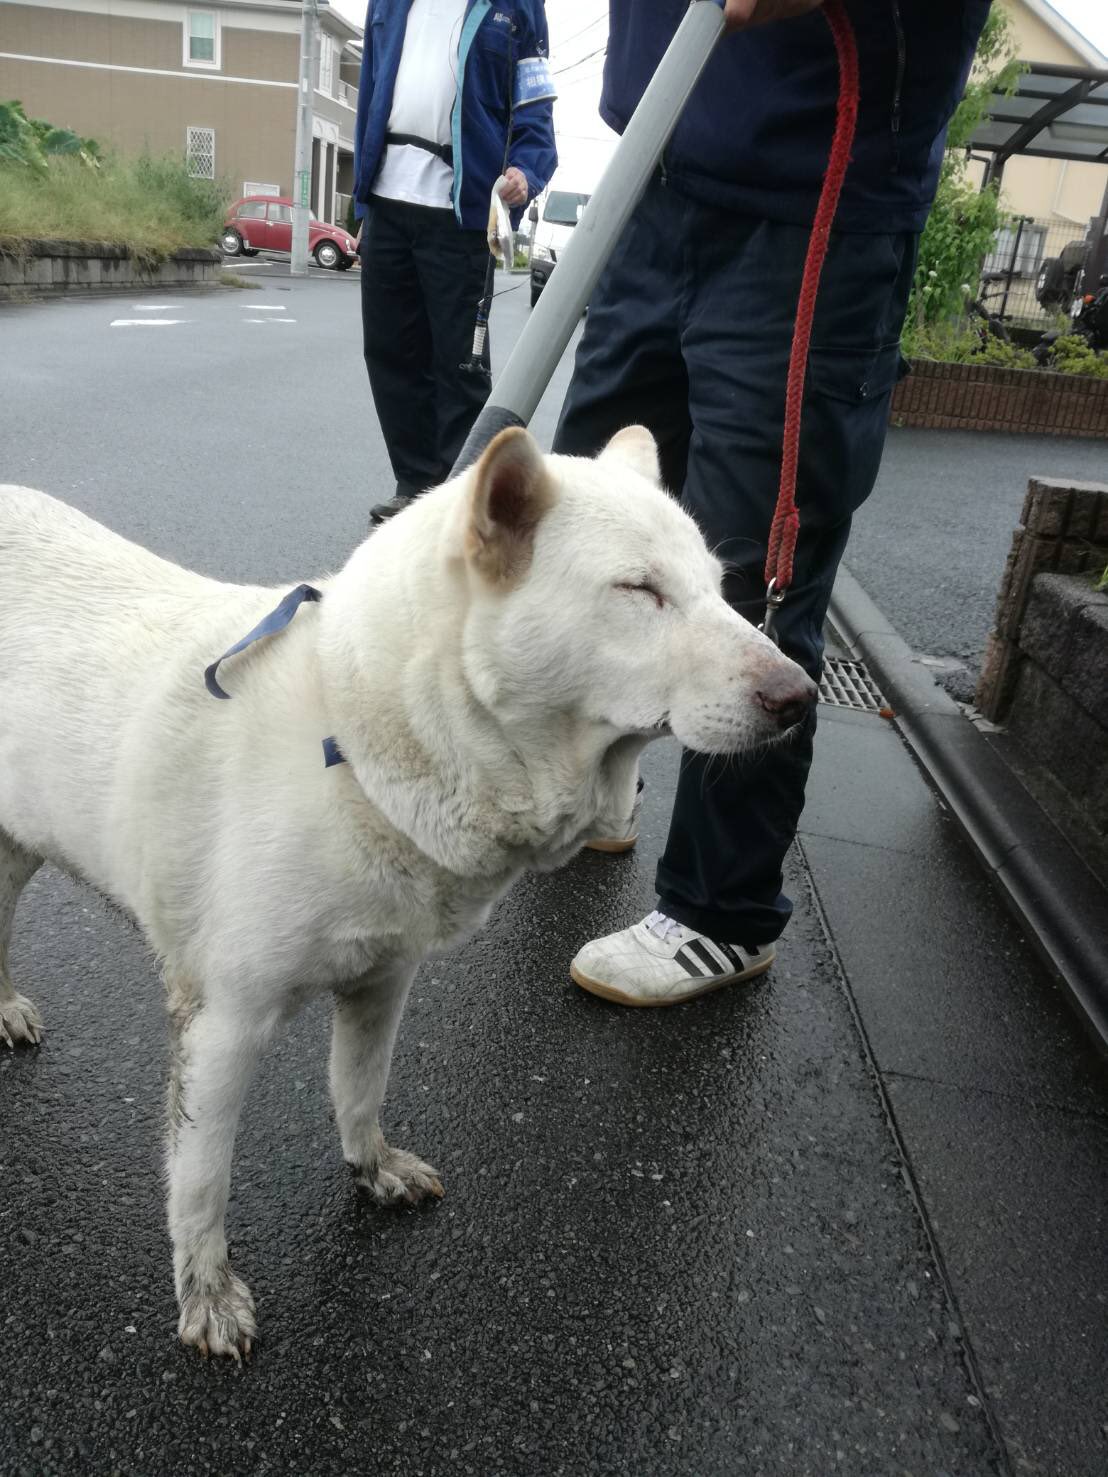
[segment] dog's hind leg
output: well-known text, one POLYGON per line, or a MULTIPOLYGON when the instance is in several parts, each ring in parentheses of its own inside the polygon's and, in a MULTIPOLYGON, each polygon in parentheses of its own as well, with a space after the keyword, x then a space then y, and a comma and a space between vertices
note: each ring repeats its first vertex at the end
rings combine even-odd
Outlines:
POLYGON ((170 1011, 174 1037, 170 1098, 168 1222, 173 1245, 176 1290, 180 1312, 178 1331, 181 1342, 197 1346, 203 1354, 249 1355, 256 1330, 254 1301, 248 1287, 230 1270, 224 1222, 229 1190, 233 1145, 245 1091, 271 1029, 240 1014, 208 1007, 197 996, 192 1000, 174 999, 181 987, 170 984, 170 1011))
POLYGON ((360 983, 355 989, 336 994, 330 1066, 331 1090, 345 1158, 353 1173, 356 1185, 370 1192, 383 1205, 413 1205, 428 1198, 441 1198, 444 1193, 437 1171, 411 1153, 392 1147, 385 1142, 377 1119, 385 1091, 394 1042, 414 971, 408 967, 386 975, 377 975, 360 983))
POLYGON ((4 831, 0 829, 0 1046, 13 1046, 21 1043, 35 1045, 40 1041, 43 1028, 38 1012, 31 1001, 16 991, 9 972, 9 945, 15 909, 22 890, 42 862, 42 858, 18 846, 4 831))

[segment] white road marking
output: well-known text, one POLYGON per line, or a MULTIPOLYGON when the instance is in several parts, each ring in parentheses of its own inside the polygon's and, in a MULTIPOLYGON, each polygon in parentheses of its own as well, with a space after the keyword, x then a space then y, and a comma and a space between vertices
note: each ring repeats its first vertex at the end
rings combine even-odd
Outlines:
POLYGON ((243 322, 254 323, 296 323, 297 320, 290 318, 246 318, 243 322))
POLYGON ((172 326, 193 321, 186 320, 155 318, 144 318, 140 319, 122 319, 112 320, 110 326, 114 327, 125 326, 172 326))
POLYGON ((170 302, 164 302, 156 304, 132 304, 132 311, 151 311, 160 312, 172 310, 178 310, 184 305, 170 302))
POLYGON ((244 303, 239 306, 252 311, 277 312, 283 313, 287 311, 287 306, 283 304, 279 305, 251 304, 244 303))

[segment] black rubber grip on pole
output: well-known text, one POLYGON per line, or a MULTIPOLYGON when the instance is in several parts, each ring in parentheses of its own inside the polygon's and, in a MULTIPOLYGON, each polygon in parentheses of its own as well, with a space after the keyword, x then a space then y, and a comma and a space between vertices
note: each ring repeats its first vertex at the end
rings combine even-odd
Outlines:
POLYGON ((455 462, 450 474, 453 479, 478 460, 481 454, 498 433, 510 427, 526 427, 526 421, 515 412, 497 405, 486 405, 479 414, 455 462))

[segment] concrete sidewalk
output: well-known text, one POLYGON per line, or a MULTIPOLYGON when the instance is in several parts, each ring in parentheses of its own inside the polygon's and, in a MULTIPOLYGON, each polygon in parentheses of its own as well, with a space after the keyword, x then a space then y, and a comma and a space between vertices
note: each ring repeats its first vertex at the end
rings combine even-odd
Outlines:
POLYGON ((942 1278, 963 1329, 967 1362, 976 1373, 990 1420, 1003 1441, 1012 1471, 1074 1477, 1108 1470, 1108 1432, 1103 1373, 1108 1364, 1108 1224, 1108 1073, 1081 1034, 1060 992, 1049 982, 948 816, 923 779, 895 727, 874 716, 824 708, 810 795, 799 842, 900 1154, 942 1278))
MULTIPOLYGON (((809 804, 788 884, 798 908, 774 970, 759 983, 669 1011, 626 1012, 575 990, 565 967, 580 942, 648 910, 679 757, 671 745, 650 751, 643 839, 627 859, 583 855, 561 874, 524 881, 466 950, 422 970, 400 1038, 384 1125, 395 1141, 422 1152, 443 1171, 448 1199, 430 1213, 392 1218, 355 1200, 339 1149, 326 1091, 327 1010, 309 1009, 272 1053, 247 1101, 228 1216, 234 1264, 257 1294, 263 1337, 250 1370, 208 1365, 178 1347, 160 1177, 166 1034, 156 972, 140 941, 83 889, 51 870, 37 876, 17 918, 14 966, 50 1028, 38 1054, 0 1055, 0 1473, 238 1474, 626 1474, 630 1477, 905 1477, 1100 1477, 1108 1467, 1103 1371, 1108 1365, 1104 1219, 1108 1185, 1108 1079, 891 725, 876 716, 824 709, 809 804)), ((181 330, 130 338, 105 304, 58 304, 4 313, 11 349, 0 370, 10 434, 6 475, 43 487, 169 556, 217 577, 296 582, 344 560, 387 473, 356 356, 356 291, 318 281, 267 285, 295 323, 245 326, 244 293, 193 300, 181 330), (65 436, 42 410, 44 397, 66 405, 65 436)), ((498 300, 495 343, 502 354, 527 309, 518 290, 498 300)), ((536 422, 547 438, 569 368, 563 365, 536 422)))
POLYGON ((778 964, 764 982, 665 1012, 620 1011, 572 988, 564 967, 578 941, 647 909, 653 860, 664 839, 677 754, 669 745, 650 753, 644 835, 630 859, 584 855, 559 876, 523 882, 480 937, 453 959, 424 968, 402 1031, 385 1124, 443 1170, 449 1198, 432 1214, 390 1217, 354 1200, 329 1117, 325 1083, 326 1011, 310 1009, 273 1055, 247 1106, 229 1217, 235 1264, 257 1293, 264 1339, 249 1371, 206 1365, 177 1346, 158 1177, 163 1035, 157 986, 141 946, 80 889, 54 873, 36 882, 19 923, 15 964, 52 1028, 41 1053, 0 1056, 0 1276, 6 1400, 0 1473, 286 1472, 734 1474, 966 1477, 1003 1472, 1098 1477, 1106 1467, 1102 1373, 1108 1362, 1103 1251, 1108 1178, 1108 1085, 1103 1071, 979 875, 890 723, 871 715, 824 708, 809 807, 788 881, 798 907, 778 964))

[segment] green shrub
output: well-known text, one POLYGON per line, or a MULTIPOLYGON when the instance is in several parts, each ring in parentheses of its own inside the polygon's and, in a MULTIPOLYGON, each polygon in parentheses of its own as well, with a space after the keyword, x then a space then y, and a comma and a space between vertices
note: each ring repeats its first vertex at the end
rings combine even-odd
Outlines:
POLYGON ((1011 92, 1026 66, 1013 59, 1009 16, 998 6, 992 6, 976 51, 974 68, 960 103, 951 120, 935 201, 921 238, 919 258, 908 310, 909 321, 926 325, 961 313, 967 285, 977 283, 984 258, 992 246, 1004 218, 995 186, 979 191, 968 178, 967 143, 986 114, 994 91, 1011 92))
POLYGON ((1045 369, 1059 373, 1108 378, 1108 353, 1094 351, 1082 336, 1071 334, 1056 339, 1046 364, 1040 365, 1029 350, 990 334, 984 338, 975 320, 960 319, 935 322, 906 324, 901 347, 908 358, 950 363, 976 363, 1008 368, 1045 369))
POLYGON ((1089 376, 1108 379, 1108 352, 1094 350, 1082 335, 1070 333, 1057 339, 1052 346, 1048 366, 1052 370, 1063 373, 1089 376))
POLYGON ((156 260, 180 248, 213 246, 233 191, 224 183, 190 177, 184 159, 108 156, 91 169, 78 154, 52 156, 45 170, 0 160, 0 241, 10 246, 31 237, 118 243, 127 246, 135 256, 156 260))
POLYGON ((1035 369, 1039 367, 1031 352, 1010 341, 1006 341, 990 334, 980 346, 975 362, 1006 368, 1035 369))
POLYGON ((71 156, 94 168, 100 157, 100 150, 95 140, 82 138, 70 130, 56 127, 41 120, 29 119, 19 101, 0 102, 0 166, 22 166, 38 174, 46 172, 53 156, 71 156))
POLYGON ((903 338, 903 349, 907 357, 953 363, 984 363, 1013 368, 1037 368, 1031 352, 991 334, 984 336, 974 321, 962 318, 957 320, 946 319, 933 324, 927 323, 906 326, 903 338))

